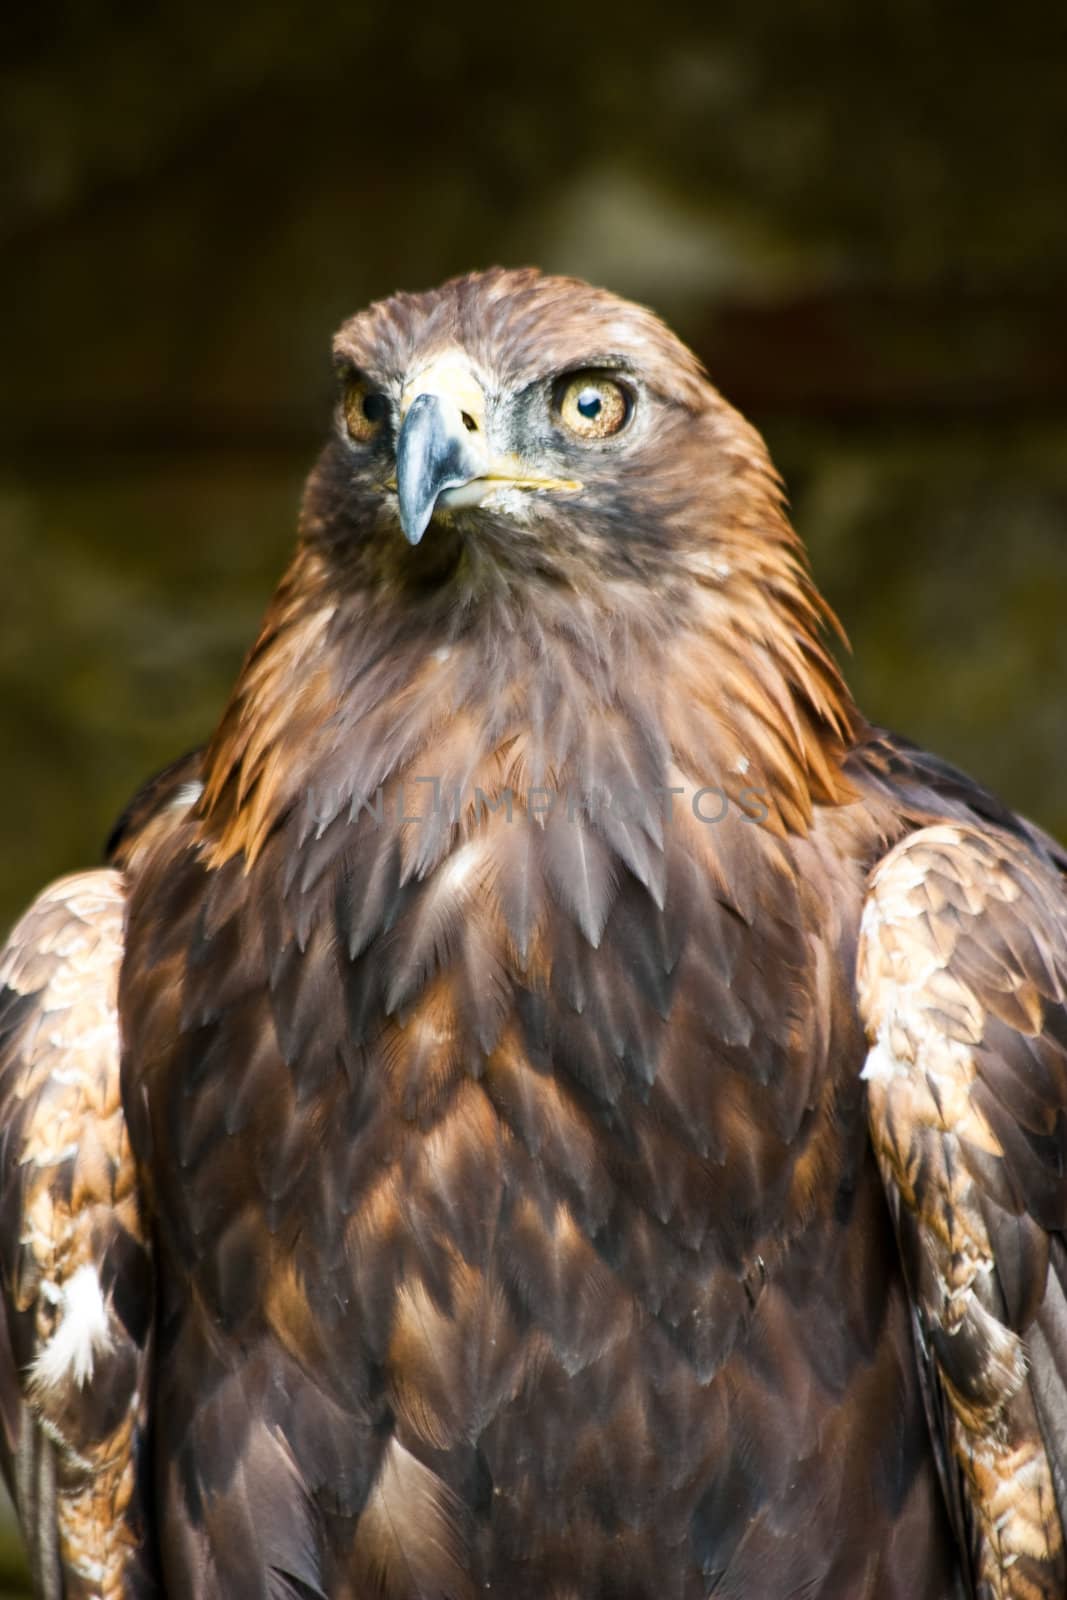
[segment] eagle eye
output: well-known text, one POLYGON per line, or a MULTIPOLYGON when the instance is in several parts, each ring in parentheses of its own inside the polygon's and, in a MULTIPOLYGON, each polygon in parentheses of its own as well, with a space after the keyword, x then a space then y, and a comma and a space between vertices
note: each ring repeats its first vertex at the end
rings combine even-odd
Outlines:
POLYGON ((630 419, 634 403, 631 391, 618 381, 600 372, 587 371, 568 375, 558 383, 555 398, 555 410, 560 420, 569 431, 581 439, 589 441, 604 439, 620 432, 630 419))
POLYGON ((389 405, 385 395, 371 387, 367 379, 361 376, 352 376, 346 384, 343 399, 343 411, 346 428, 350 438, 359 443, 369 442, 380 432, 389 412, 389 405))

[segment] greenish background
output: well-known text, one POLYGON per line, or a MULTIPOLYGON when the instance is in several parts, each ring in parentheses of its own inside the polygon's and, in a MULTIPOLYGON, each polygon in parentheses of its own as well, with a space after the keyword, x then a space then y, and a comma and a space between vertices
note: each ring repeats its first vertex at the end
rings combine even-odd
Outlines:
POLYGON ((866 712, 951 756, 1047 826, 1067 836, 1067 11, 1051 4, 746 0, 717 5, 404 5, 42 4, 0 23, 0 751, 0 922, 6 923, 46 878, 95 859, 112 818, 142 776, 209 732, 290 543, 299 489, 328 415, 330 332, 368 299, 498 261, 576 272, 653 303, 701 353, 718 384, 768 435, 821 583, 853 638, 849 675, 866 712))

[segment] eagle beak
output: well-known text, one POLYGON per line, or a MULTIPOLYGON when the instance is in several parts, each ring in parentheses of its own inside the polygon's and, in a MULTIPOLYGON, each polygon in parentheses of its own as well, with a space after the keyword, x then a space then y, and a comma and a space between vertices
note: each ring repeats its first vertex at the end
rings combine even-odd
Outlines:
POLYGON ((405 390, 402 400, 402 420, 396 449, 397 489, 400 521, 409 543, 418 545, 441 495, 487 475, 489 464, 485 435, 485 395, 467 368, 453 362, 435 364, 405 390))
POLYGON ((582 485, 534 473, 515 457, 492 457, 487 438, 485 392, 465 362, 451 353, 433 363, 405 388, 401 401, 401 422, 396 450, 396 485, 400 523, 411 546, 419 544, 439 502, 456 507, 481 505, 493 492, 506 488, 529 490, 578 490, 582 485))

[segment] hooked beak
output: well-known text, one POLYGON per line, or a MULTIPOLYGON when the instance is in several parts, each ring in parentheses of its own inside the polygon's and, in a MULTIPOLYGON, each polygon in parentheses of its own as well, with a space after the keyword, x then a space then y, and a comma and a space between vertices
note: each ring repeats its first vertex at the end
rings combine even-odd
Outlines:
POLYGON ((465 362, 450 353, 429 367, 405 389, 401 404, 401 422, 396 451, 396 483, 400 523, 411 546, 418 545, 442 497, 447 495, 452 504, 479 505, 491 492, 506 487, 526 489, 579 489, 580 484, 531 473, 515 458, 492 458, 487 442, 485 394, 465 362))
POLYGON ((410 544, 418 545, 429 522, 441 493, 465 485, 484 474, 488 462, 483 437, 467 429, 462 408, 446 396, 424 391, 413 398, 402 423, 397 444, 397 492, 401 525, 410 544))

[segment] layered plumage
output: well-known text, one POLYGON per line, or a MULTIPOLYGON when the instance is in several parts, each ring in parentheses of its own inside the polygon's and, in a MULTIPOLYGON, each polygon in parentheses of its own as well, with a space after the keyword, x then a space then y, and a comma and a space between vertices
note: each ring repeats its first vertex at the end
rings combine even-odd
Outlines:
POLYGON ((491 272, 376 306, 340 331, 337 427, 308 485, 298 548, 210 745, 152 785, 119 829, 109 870, 49 891, 14 932, 5 957, 2 1077, 7 1444, 46 1593, 437 1597, 847 1597, 1050 1596, 1063 1594, 1067 1456, 1064 1112, 1067 1107, 1067 861, 1056 846, 951 769, 864 724, 825 649, 826 623, 760 440, 649 313, 570 280, 491 272), (94 1496, 83 1548, 70 1543, 77 1494, 94 1496), (82 1176, 93 1141, 106 1147, 105 1184, 82 1176), (78 1089, 91 1034, 96 1101, 78 1089), (47 1493, 19 1489, 29 1460, 47 1493))

